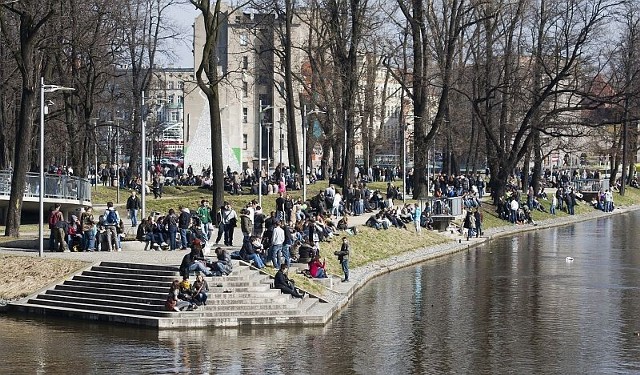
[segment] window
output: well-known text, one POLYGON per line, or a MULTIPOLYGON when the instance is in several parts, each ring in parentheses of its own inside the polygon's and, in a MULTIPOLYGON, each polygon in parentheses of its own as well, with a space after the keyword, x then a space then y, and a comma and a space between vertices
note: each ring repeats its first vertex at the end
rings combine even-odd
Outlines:
POLYGON ((247 96, 248 98, 248 84, 247 82, 243 82, 242 85, 242 97, 246 98, 247 96))
POLYGON ((179 112, 177 111, 172 111, 170 115, 170 121, 173 122, 178 122, 179 120, 179 112))
POLYGON ((242 107, 242 121, 243 123, 247 123, 248 121, 248 108, 244 107, 243 109, 242 107))
POLYGON ((168 89, 170 89, 170 90, 174 89, 174 81, 168 81, 167 84, 168 89))
POLYGON ((178 104, 183 104, 184 102, 184 97, 181 95, 179 95, 178 98, 178 104))
POLYGON ((247 70, 248 70, 248 56, 242 56, 242 69, 247 70))
POLYGON ((248 148, 248 136, 247 134, 243 134, 242 139, 242 144, 243 150, 247 150, 248 148))
POLYGON ((241 35, 240 33, 240 45, 242 46, 246 46, 248 43, 248 35, 246 33, 242 33, 241 35))
POLYGON ((279 121, 282 123, 284 123, 285 115, 285 109, 283 108, 279 108, 279 121))
POLYGON ((184 87, 184 81, 178 81, 178 89, 183 89, 184 87))

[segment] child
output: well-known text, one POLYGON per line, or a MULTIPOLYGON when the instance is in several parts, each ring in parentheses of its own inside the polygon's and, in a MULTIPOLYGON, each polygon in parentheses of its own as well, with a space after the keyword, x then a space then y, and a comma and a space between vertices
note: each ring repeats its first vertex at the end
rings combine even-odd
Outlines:
POLYGON ((349 254, 350 250, 349 249, 349 245, 347 237, 342 237, 342 243, 341 250, 333 253, 338 256, 338 260, 341 264, 344 275, 342 282, 349 282, 349 271, 348 266, 349 254))

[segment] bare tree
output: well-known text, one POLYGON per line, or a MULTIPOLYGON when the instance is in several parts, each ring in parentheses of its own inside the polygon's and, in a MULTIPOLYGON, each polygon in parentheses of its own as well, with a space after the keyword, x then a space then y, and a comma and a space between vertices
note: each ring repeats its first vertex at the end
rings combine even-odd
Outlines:
POLYGON ((475 4, 464 0, 453 0, 427 4, 422 0, 403 1, 399 0, 398 4, 409 25, 413 52, 411 89, 406 90, 413 104, 414 114, 414 163, 416 167, 414 172, 413 193, 414 198, 425 196, 427 192, 426 169, 430 141, 434 138, 439 128, 446 124, 452 126, 449 116, 449 98, 452 86, 456 53, 460 53, 458 46, 459 39, 464 30, 475 23, 470 17, 475 4), (430 85, 437 86, 439 94, 435 115, 429 124, 429 107, 430 85), (433 69, 429 68, 434 60, 436 65, 433 69), (439 72, 437 76, 433 75, 431 70, 439 72))
POLYGON ((42 54, 39 45, 45 36, 41 33, 42 27, 53 17, 55 6, 50 3, 44 4, 33 1, 23 1, 0 6, 0 31, 3 37, 3 42, 14 58, 21 78, 21 93, 19 114, 16 120, 16 133, 14 151, 14 166, 11 182, 11 191, 6 221, 5 236, 19 237, 23 196, 26 184, 26 174, 31 162, 30 157, 31 141, 34 135, 34 125, 33 110, 38 90, 38 78, 41 74, 42 62, 42 54))
POLYGON ((358 89, 360 73, 358 63, 359 48, 363 40, 363 29, 365 25, 365 16, 370 12, 368 0, 328 0, 326 4, 329 24, 331 50, 338 76, 336 82, 340 92, 340 112, 341 116, 337 117, 342 122, 346 140, 345 154, 342 159, 342 170, 343 194, 346 194, 350 184, 354 182, 355 154, 355 139, 356 127, 354 121, 356 114, 354 110, 358 89))
POLYGON ((130 94, 129 101, 131 141, 129 149, 129 171, 131 175, 135 175, 137 166, 146 167, 146 161, 139 161, 141 144, 140 139, 142 128, 142 116, 147 114, 141 113, 140 107, 143 93, 148 87, 159 54, 163 53, 164 43, 174 38, 177 34, 169 21, 168 13, 177 0, 123 0, 123 5, 115 18, 119 26, 123 45, 118 57, 126 69, 120 73, 126 76, 119 78, 128 83, 127 88, 130 94))
MULTIPOLYGON (((635 169, 635 163, 632 163, 632 152, 637 146, 637 133, 635 139, 631 135, 636 133, 630 131, 632 124, 636 124, 640 118, 640 113, 637 109, 640 103, 640 7, 636 2, 624 3, 621 16, 623 23, 620 44, 618 50, 613 59, 614 69, 612 69, 614 83, 621 98, 620 109, 622 126, 621 133, 622 163, 622 172, 620 194, 624 196, 626 187, 630 182, 630 177, 635 169)), ((615 183, 616 174, 612 173, 611 184, 615 183)), ((618 163, 612 168, 617 171, 618 163)))
POLYGON ((197 84, 206 96, 208 101, 210 118, 211 134, 212 185, 213 193, 212 201, 213 207, 219 207, 223 204, 224 184, 224 174, 222 158, 222 135, 220 115, 220 105, 219 86, 222 78, 218 73, 218 53, 217 46, 222 26, 226 21, 228 14, 221 11, 221 0, 212 1, 206 0, 189 0, 202 14, 205 32, 205 40, 202 51, 202 61, 196 61, 196 74, 197 84))

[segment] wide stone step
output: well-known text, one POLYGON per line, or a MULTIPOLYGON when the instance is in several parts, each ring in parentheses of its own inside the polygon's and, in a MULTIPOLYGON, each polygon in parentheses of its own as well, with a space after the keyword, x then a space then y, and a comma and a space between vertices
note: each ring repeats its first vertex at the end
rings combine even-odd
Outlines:
POLYGON ((178 269, 170 271, 166 270, 139 269, 122 267, 105 266, 101 265, 94 266, 90 269, 93 271, 102 272, 107 272, 117 274, 125 274, 123 273, 134 275, 151 275, 161 277, 179 277, 179 273, 178 269))
MULTIPOLYGON (((63 285, 71 285, 87 287, 98 287, 106 289, 121 290, 128 290, 134 289, 131 285, 119 283, 105 283, 93 281, 86 281, 75 279, 69 280, 65 280, 63 285)), ((170 284, 166 284, 163 286, 136 285, 134 290, 145 292, 167 293, 169 289, 170 284)))
POLYGON ((264 303, 254 304, 238 303, 240 304, 228 304, 224 303, 220 304, 210 304, 207 300, 207 305, 198 307, 198 309, 201 313, 208 312, 233 311, 239 312, 257 310, 263 311, 280 310, 288 310, 297 309, 300 303, 299 301, 289 300, 289 301, 280 303, 269 301, 264 303))
POLYGON ((166 298, 168 292, 168 288, 162 290, 157 292, 149 291, 144 291, 128 289, 106 288, 98 285, 84 286, 71 283, 57 284, 53 290, 69 291, 102 294, 114 294, 142 298, 157 298, 161 299, 166 298))
MULTIPOLYGON (((165 299, 168 294, 168 288, 158 292, 141 291, 128 289, 106 288, 98 286, 86 286, 71 284, 59 284, 53 290, 59 290, 81 292, 101 294, 130 296, 134 297, 158 299, 165 299)), ((220 300, 221 299, 256 298, 269 298, 281 296, 286 296, 276 289, 272 289, 256 292, 247 292, 233 291, 230 293, 224 293, 224 288, 217 288, 215 292, 211 290, 208 294, 210 299, 220 300)))
POLYGON ((170 316, 171 312, 169 311, 157 311, 116 306, 98 305, 84 303, 80 302, 58 301, 54 301, 35 298, 28 301, 29 304, 44 306, 54 306, 75 309, 90 310, 103 312, 127 314, 156 317, 170 316))
POLYGON ((292 298, 286 295, 278 295, 261 297, 257 296, 251 297, 239 297, 231 293, 226 293, 218 297, 218 294, 208 294, 207 306, 212 306, 221 304, 242 305, 242 304, 249 305, 255 304, 256 305, 260 304, 277 303, 284 303, 292 298))
MULTIPOLYGON (((72 285, 90 287, 99 287, 107 289, 114 289, 121 290, 134 289, 138 291, 162 293, 168 293, 170 284, 158 285, 142 285, 121 283, 116 280, 111 283, 105 283, 104 281, 92 280, 94 281, 75 279, 64 281, 64 285, 72 285)), ((249 286, 232 286, 226 287, 223 282, 223 286, 219 287, 210 285, 209 288, 213 293, 221 293, 225 290, 231 289, 235 292, 259 292, 271 289, 269 285, 260 283, 259 285, 249 286)))
POLYGON ((83 271, 81 275, 85 276, 105 278, 113 278, 133 280, 149 281, 162 282, 171 282, 179 277, 173 275, 171 276, 161 276, 150 274, 139 273, 137 274, 133 273, 115 272, 97 271, 93 269, 87 271, 83 271))
POLYGON ((149 302, 137 301, 139 302, 125 301, 113 298, 105 299, 101 299, 97 296, 93 298, 81 298, 58 295, 50 294, 41 294, 35 298, 39 300, 44 300, 64 302, 82 303, 89 305, 108 306, 132 308, 141 310, 160 311, 165 311, 164 301, 160 300, 156 300, 149 302))
MULTIPOLYGON (((130 296, 102 293, 96 293, 79 291, 75 291, 55 289, 50 289, 45 292, 46 295, 64 296, 68 298, 74 298, 79 300, 84 299, 116 300, 125 302, 149 304, 160 304, 164 305, 166 298, 166 294, 162 295, 158 294, 152 298, 136 296, 130 296)), ((43 296, 42 294, 37 297, 43 296)))
MULTIPOLYGON (((279 290, 274 290, 270 289, 262 291, 256 292, 247 292, 233 291, 229 293, 224 293, 224 288, 220 288, 215 291, 210 290, 208 294, 208 302, 214 300, 222 300, 241 299, 264 298, 274 298, 282 296, 279 290)), ((285 297, 290 298, 289 296, 284 295, 285 297)))
POLYGON ((100 266, 108 267, 125 268, 135 270, 135 269, 142 270, 164 271, 179 272, 179 267, 177 266, 158 265, 152 264, 127 263, 117 262, 108 262, 104 261, 100 263, 100 266))
POLYGON ((88 276, 83 274, 74 276, 72 280, 77 281, 83 281, 104 284, 122 284, 129 285, 133 287, 143 286, 148 287, 154 287, 169 288, 171 284, 171 280, 161 281, 154 281, 137 279, 119 278, 111 276, 112 277, 104 277, 88 276))

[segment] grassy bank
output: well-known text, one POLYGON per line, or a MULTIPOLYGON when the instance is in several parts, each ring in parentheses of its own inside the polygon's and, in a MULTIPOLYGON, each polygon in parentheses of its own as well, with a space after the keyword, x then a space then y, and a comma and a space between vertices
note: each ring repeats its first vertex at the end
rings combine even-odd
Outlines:
POLYGON ((33 293, 52 283, 62 278, 87 266, 87 262, 49 258, 39 258, 28 256, 0 255, 0 294, 0 300, 9 300, 21 298, 33 293))

